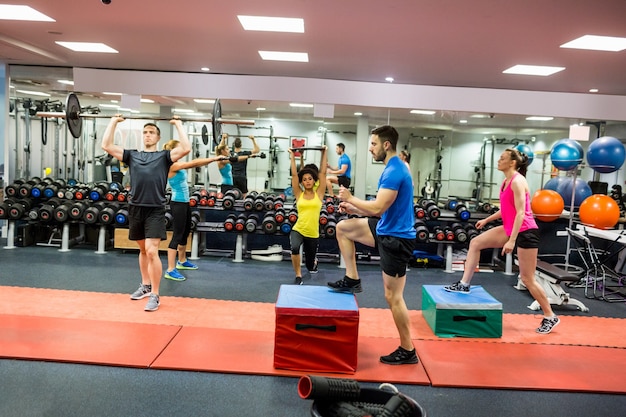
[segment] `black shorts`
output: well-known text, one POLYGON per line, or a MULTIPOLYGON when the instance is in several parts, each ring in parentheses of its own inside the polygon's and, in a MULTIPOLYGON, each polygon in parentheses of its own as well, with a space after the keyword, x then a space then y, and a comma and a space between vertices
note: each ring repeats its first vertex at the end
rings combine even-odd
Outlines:
POLYGON ((381 268, 384 273, 393 277, 402 277, 406 275, 406 266, 412 258, 416 243, 416 238, 402 238, 391 236, 379 236, 376 232, 376 226, 379 218, 368 218, 368 225, 376 243, 375 246, 377 248, 380 258, 380 262, 381 268))
POLYGON ((248 193, 247 181, 247 177, 245 176, 233 176, 233 179, 234 187, 240 190, 244 194, 248 193))
POLYGON ((349 188, 351 183, 351 179, 349 177, 343 176, 339 176, 337 177, 338 185, 342 186, 346 188, 349 188))
POLYGON ((539 229, 529 229, 519 233, 516 240, 516 244, 518 248, 529 249, 537 249, 539 246, 540 236, 539 229))
POLYGON ((147 238, 157 238, 163 240, 167 238, 166 232, 165 215, 165 207, 148 207, 129 205, 129 240, 143 240, 147 238))

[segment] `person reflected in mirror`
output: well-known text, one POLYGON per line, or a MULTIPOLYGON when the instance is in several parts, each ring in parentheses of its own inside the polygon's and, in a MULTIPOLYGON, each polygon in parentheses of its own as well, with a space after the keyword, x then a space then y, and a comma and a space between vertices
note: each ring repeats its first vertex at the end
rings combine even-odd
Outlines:
POLYGON ((335 150, 338 156, 339 155, 337 167, 331 167, 327 170, 328 178, 327 176, 328 188, 328 193, 330 196, 334 196, 333 184, 337 184, 346 188, 349 188, 351 184, 351 161, 349 157, 345 152, 345 145, 342 143, 337 143, 335 150))
POLYGON ((159 292, 163 266, 159 257, 159 241, 167 239, 165 222, 166 188, 169 170, 173 164, 190 153, 191 145, 179 118, 175 117, 170 122, 177 130, 180 145, 171 150, 158 150, 158 143, 161 139, 159 127, 154 123, 145 123, 142 133, 144 150, 140 151, 133 149, 126 149, 114 143, 115 132, 118 124, 124 121, 123 117, 117 115, 112 117, 103 135, 102 149, 113 157, 127 165, 130 175, 130 190, 128 199, 129 223, 129 240, 136 241, 139 247, 139 265, 141 276, 141 283, 138 289, 130 295, 131 300, 138 300, 149 297, 144 311, 156 311, 160 304, 159 292))
POLYGON ((234 184, 233 169, 233 164, 245 161, 249 158, 257 157, 257 154, 253 153, 249 155, 231 156, 230 148, 227 143, 228 138, 228 134, 224 133, 220 143, 216 148, 216 156, 226 156, 228 159, 220 159, 218 162, 218 168, 222 178, 222 182, 219 190, 224 193, 231 189, 236 188, 234 184))
POLYGON ((503 224, 483 232, 470 241, 462 279, 444 288, 446 291, 467 294, 471 292, 470 283, 479 264, 481 251, 485 249, 502 248, 501 255, 512 254, 516 248, 519 267, 519 276, 522 282, 542 308, 544 315, 541 323, 536 332, 542 334, 548 334, 560 323, 560 319, 554 314, 549 301, 543 288, 535 279, 535 275, 540 237, 538 226, 531 211, 529 186, 525 177, 529 163, 528 156, 515 149, 506 149, 501 155, 497 163, 497 169, 503 173, 505 177, 500 189, 500 210, 484 219, 476 221, 476 228, 480 230, 484 228, 486 224, 501 219, 503 224))
MULTIPOLYGON (((247 167, 248 157, 259 154, 260 149, 253 135, 249 135, 248 137, 251 141, 253 147, 251 151, 242 149, 242 141, 239 137, 235 138, 230 155, 232 157, 237 157, 237 161, 231 163, 232 167, 233 183, 234 187, 239 189, 242 193, 243 198, 247 195, 248 191, 247 167), (247 158, 238 158, 244 156, 247 158)), ((229 135, 222 135, 222 143, 225 143, 229 135)))
POLYGON ((338 195, 340 199, 339 209, 341 213, 354 214, 361 216, 342 220, 336 225, 336 236, 341 256, 344 260, 346 268, 345 276, 341 279, 327 284, 335 292, 359 293, 363 290, 356 263, 355 242, 378 249, 384 287, 385 298, 390 308, 400 339, 400 346, 391 354, 379 357, 381 362, 389 365, 416 364, 418 360, 411 336, 409 314, 403 295, 406 282, 406 267, 413 254, 416 242, 416 232, 414 225, 412 179, 408 170, 396 152, 398 133, 392 126, 386 125, 371 130, 369 150, 375 161, 384 163, 385 167, 379 179, 376 197, 372 200, 363 200, 353 196, 347 188, 340 187, 338 195))

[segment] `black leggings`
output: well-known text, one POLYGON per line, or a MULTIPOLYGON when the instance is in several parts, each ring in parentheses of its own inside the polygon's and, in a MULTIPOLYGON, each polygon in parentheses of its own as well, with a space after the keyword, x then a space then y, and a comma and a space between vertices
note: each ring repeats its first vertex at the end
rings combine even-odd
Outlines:
POLYGON ((173 218, 172 220, 173 234, 168 247, 170 249, 177 249, 179 245, 186 245, 191 229, 191 209, 189 203, 179 202, 170 202, 170 210, 173 218))
POLYGON ((290 233, 290 241, 291 251, 292 255, 298 255, 302 245, 305 259, 306 268, 309 270, 313 270, 315 266, 315 262, 317 255, 317 253, 319 238, 311 238, 305 237, 298 232, 292 229, 290 233))

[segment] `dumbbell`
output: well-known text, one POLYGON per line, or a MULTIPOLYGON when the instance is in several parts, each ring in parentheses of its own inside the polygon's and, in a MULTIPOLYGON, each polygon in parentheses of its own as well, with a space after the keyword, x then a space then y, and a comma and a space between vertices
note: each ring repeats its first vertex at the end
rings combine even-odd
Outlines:
POLYGON ((435 240, 440 241, 444 241, 446 237, 444 230, 440 226, 436 226, 434 227, 433 228, 433 236, 435 240))
POLYGON ((0 219, 5 219, 9 218, 9 210, 11 205, 17 200, 13 198, 8 198, 1 202, 0 203, 0 219))
POLYGON ((292 225, 295 224, 298 218, 298 214, 296 209, 292 209, 289 213, 288 215, 288 219, 289 221, 292 225))
POLYGON ((265 234, 272 234, 276 233, 277 229, 277 225, 278 226, 273 214, 267 213, 263 219, 262 224, 262 228, 265 234))
POLYGON ((255 195, 252 195, 250 194, 246 196, 243 201, 243 206, 244 210, 248 211, 252 211, 254 209, 255 195))
POLYGON ((285 199, 284 195, 275 195, 273 198, 273 206, 274 210, 277 210, 283 208, 285 199))
POLYGON ((53 197, 48 200, 37 209, 38 215, 38 219, 41 221, 46 222, 50 221, 54 219, 54 211, 56 207, 62 204, 62 200, 58 199, 57 197, 53 197))
POLYGON ((106 207, 103 202, 96 202, 84 209, 82 220, 87 224, 94 224, 98 223, 99 219, 100 211, 106 207))
POLYGON ((233 208, 235 203, 236 198, 236 192, 232 189, 226 192, 222 200, 222 204, 223 208, 229 210, 233 208))
POLYGON ((446 241, 454 241, 455 239, 455 234, 453 230, 448 226, 445 226, 443 229, 446 241))
POLYGON ((166 210, 164 218, 166 230, 171 230, 173 226, 173 216, 171 212, 166 210))
POLYGON ((72 204, 69 200, 65 200, 59 205, 54 209, 54 217, 57 222, 61 222, 61 223, 65 222, 70 219, 69 215, 70 209, 71 211, 72 204))
POLYGON ((329 238, 335 238, 336 234, 336 226, 337 222, 335 217, 333 215, 329 215, 328 218, 327 222, 323 227, 323 231, 326 237, 329 238))
POLYGON ((29 180, 25 181, 24 181, 20 184, 18 188, 17 193, 18 196, 23 198, 27 198, 31 196, 31 191, 37 184, 41 183, 41 179, 37 178, 38 177, 34 177, 29 180))
POLYGON ((418 242, 424 243, 428 242, 429 238, 429 231, 424 221, 420 219, 419 219, 414 222, 414 227, 416 230, 416 238, 418 242))
POLYGON ((232 213, 227 216, 227 217, 224 222, 224 229, 227 231, 234 231, 235 223, 237 219, 237 215, 233 213, 232 213))
POLYGON ((285 213, 283 209, 279 208, 280 209, 274 210, 274 217, 277 223, 277 224, 281 224, 284 222, 286 215, 285 217, 285 213))
POLYGON ((257 211, 263 211, 265 207, 265 203, 266 195, 265 193, 259 193, 254 201, 254 209, 257 211))
POLYGON ((104 207, 100 211, 98 217, 98 222, 103 225, 109 225, 113 224, 116 220, 116 214, 118 210, 118 204, 107 204, 103 203, 104 207))
POLYGON ((292 225, 291 222, 287 219, 286 218, 280 226, 280 231, 285 234, 289 234, 292 229, 292 225))
POLYGON ((128 223, 128 210, 123 208, 120 208, 115 214, 115 222, 117 226, 126 226, 128 223))
POLYGON ((467 241, 470 241, 475 237, 479 235, 479 231, 476 228, 474 224, 471 224, 469 223, 465 225, 465 229, 467 233, 467 241))
POLYGON ((196 229, 198 224, 201 220, 201 215, 199 211, 198 210, 194 210, 191 214, 191 229, 194 230, 196 229))
POLYGON ((418 204, 414 204, 414 217, 417 219, 422 219, 426 217, 426 212, 423 207, 422 207, 418 204))
POLYGON ((256 230, 259 223, 259 218, 257 214, 252 214, 247 217, 247 218, 245 222, 245 230, 249 233, 254 233, 256 230))
POLYGON ((241 232, 245 230, 246 228, 245 223, 246 225, 247 217, 245 214, 239 214, 235 222, 235 228, 234 226, 235 231, 241 232))
POLYGON ((438 206, 434 200, 424 200, 421 204, 430 219, 436 219, 440 217, 440 210, 438 206))
POLYGON ((104 196, 109 189, 109 188, 108 184, 104 183, 99 183, 97 184, 96 184, 90 189, 89 194, 89 198, 93 201, 98 201, 104 198, 104 196))
POLYGON ((444 206, 447 210, 454 211, 456 210, 456 206, 458 205, 458 201, 454 199, 451 199, 447 200, 444 206))
POLYGON ((463 221, 467 221, 471 217, 471 213, 468 209, 466 205, 463 203, 458 203, 455 209, 457 218, 463 221))
POLYGON ((468 237, 467 231, 465 229, 462 224, 458 223, 455 222, 450 225, 450 227, 454 234, 456 240, 459 242, 463 243, 467 241, 468 237))
POLYGON ((74 201, 70 209, 69 214, 70 218, 73 220, 78 220, 82 219, 84 212, 88 206, 88 204, 84 201, 80 200, 78 201, 74 201))
POLYGON ((12 182, 12 183, 7 185, 5 188, 5 195, 8 197, 18 197, 19 195, 19 186, 26 181, 23 179, 17 179, 12 182))

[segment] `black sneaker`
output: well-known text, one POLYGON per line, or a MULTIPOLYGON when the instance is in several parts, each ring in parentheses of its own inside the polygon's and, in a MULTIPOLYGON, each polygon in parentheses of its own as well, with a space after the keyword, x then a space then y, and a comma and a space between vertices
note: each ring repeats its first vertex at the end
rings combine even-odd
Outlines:
POLYGON ((559 318, 555 316, 555 317, 550 319, 544 317, 541 323, 539 328, 536 329, 536 332, 542 334, 548 334, 560 323, 560 319, 559 318))
POLYGON ((308 272, 311 274, 317 274, 318 272, 318 261, 316 258, 313 268, 308 272))
POLYGON ((362 292, 362 288, 360 279, 358 280, 351 279, 346 276, 342 279, 335 282, 328 282, 327 284, 333 291, 337 292, 354 293, 358 293, 362 292))
POLYGON ((402 347, 398 347, 395 351, 388 355, 380 357, 380 362, 391 365, 414 364, 418 363, 418 360, 415 349, 408 351, 402 347))
POLYGON ((444 290, 449 292, 453 292, 465 294, 469 294, 470 292, 470 285, 465 286, 460 281, 453 284, 444 287, 444 290))
POLYGON ((296 276, 294 282, 295 285, 303 285, 303 282, 302 277, 298 276, 296 276))

